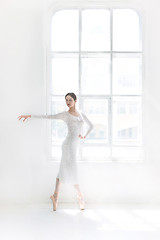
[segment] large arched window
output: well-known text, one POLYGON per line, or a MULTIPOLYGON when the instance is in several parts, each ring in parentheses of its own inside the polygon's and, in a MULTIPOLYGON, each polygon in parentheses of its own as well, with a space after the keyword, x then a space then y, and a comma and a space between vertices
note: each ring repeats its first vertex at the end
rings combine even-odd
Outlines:
MULTIPOLYGON (((51 35, 49 59, 50 59, 49 70, 50 89, 51 111, 53 114, 68 109, 65 103, 64 95, 68 92, 73 92, 78 96, 77 108, 85 112, 95 127, 81 146, 79 154, 79 161, 127 161, 142 160, 142 118, 141 114, 142 90, 142 60, 141 21, 139 16, 135 10, 112 8, 106 9, 66 9, 55 12, 52 17, 51 26, 51 35)), ((52 143, 53 157, 60 157, 61 151, 61 144, 67 130, 65 124, 61 121, 53 121, 52 126, 52 143)))

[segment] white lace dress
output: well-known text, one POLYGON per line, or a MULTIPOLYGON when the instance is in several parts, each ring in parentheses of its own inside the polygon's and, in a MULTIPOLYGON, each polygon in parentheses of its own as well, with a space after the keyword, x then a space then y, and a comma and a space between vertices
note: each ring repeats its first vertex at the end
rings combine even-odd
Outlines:
POLYGON ((62 144, 62 152, 60 165, 58 175, 57 173, 57 178, 59 178, 60 182, 65 183, 75 184, 79 184, 79 177, 77 165, 77 157, 79 145, 82 140, 82 139, 78 137, 80 133, 83 137, 82 131, 83 133, 83 125, 85 121, 88 125, 88 128, 87 132, 83 135, 87 136, 91 131, 94 127, 94 126, 84 113, 81 111, 77 111, 79 112, 79 116, 75 116, 67 111, 64 111, 57 114, 51 115, 31 115, 31 118, 40 118, 55 119, 59 119, 64 121, 67 125, 68 131, 67 135, 62 144))

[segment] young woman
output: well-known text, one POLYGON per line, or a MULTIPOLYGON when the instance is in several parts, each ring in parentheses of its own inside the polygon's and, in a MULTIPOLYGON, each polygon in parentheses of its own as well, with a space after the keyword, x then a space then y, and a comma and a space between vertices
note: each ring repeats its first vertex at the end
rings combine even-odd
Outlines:
POLYGON ((67 124, 68 130, 67 136, 63 142, 62 147, 62 152, 60 165, 58 174, 57 174, 54 194, 50 196, 51 201, 52 199, 53 205, 53 210, 55 211, 57 207, 59 197, 59 193, 60 183, 69 183, 74 185, 77 191, 77 196, 81 210, 84 210, 85 206, 85 203, 83 195, 80 190, 78 175, 77 162, 77 156, 79 144, 81 140, 81 139, 85 139, 88 134, 90 133, 94 126, 84 113, 81 111, 78 112, 76 109, 76 105, 77 99, 76 95, 72 92, 65 94, 65 99, 66 103, 69 108, 69 110, 68 111, 64 111, 57 114, 51 115, 23 115, 19 116, 19 120, 24 117, 24 121, 28 118, 40 118, 57 119, 61 119, 67 124), (82 135, 83 125, 85 121, 87 123, 89 127, 85 135, 83 137, 82 135))

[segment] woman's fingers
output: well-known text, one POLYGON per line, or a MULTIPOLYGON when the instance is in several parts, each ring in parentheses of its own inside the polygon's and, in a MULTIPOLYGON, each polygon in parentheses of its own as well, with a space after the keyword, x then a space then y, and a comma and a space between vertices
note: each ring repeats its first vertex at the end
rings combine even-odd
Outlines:
POLYGON ((18 116, 19 118, 20 121, 23 117, 24 118, 23 123, 27 118, 29 116, 23 115, 18 116))
POLYGON ((79 136, 81 139, 85 139, 85 135, 84 137, 79 134, 79 136))
POLYGON ((20 120, 24 117, 22 116, 23 115, 19 116, 19 120, 20 120))

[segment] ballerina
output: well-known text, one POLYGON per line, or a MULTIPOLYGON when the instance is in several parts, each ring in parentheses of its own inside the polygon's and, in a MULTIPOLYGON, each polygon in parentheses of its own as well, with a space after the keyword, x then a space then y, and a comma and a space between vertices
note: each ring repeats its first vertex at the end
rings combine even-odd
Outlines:
POLYGON ((19 116, 19 120, 24 117, 24 121, 28 118, 37 118, 58 119, 63 120, 67 125, 68 131, 67 135, 62 144, 62 152, 59 170, 56 179, 55 189, 54 194, 50 196, 51 201, 52 199, 53 205, 53 210, 56 211, 58 203, 59 196, 59 192, 60 184, 63 183, 69 183, 74 185, 77 191, 77 198, 79 202, 80 209, 83 210, 85 209, 85 204, 84 197, 80 189, 79 182, 78 170, 77 165, 77 155, 79 146, 81 139, 85 139, 90 132, 91 132, 94 127, 92 123, 82 111, 77 112, 76 107, 77 97, 74 93, 70 92, 72 93, 67 93, 65 96, 66 103, 69 108, 69 110, 68 111, 64 111, 57 114, 51 115, 23 115, 19 116), (85 135, 82 134, 83 126, 84 122, 86 122, 87 123, 89 127, 85 135))

